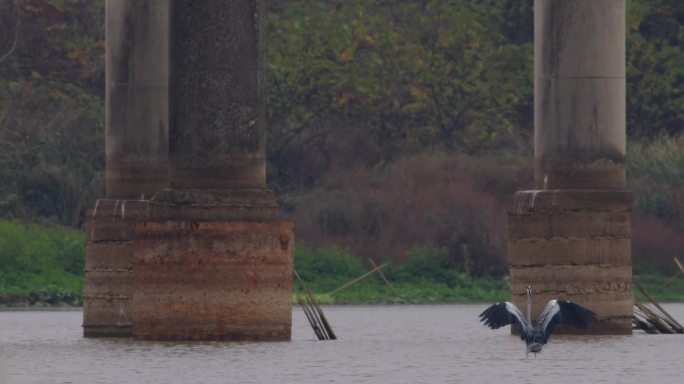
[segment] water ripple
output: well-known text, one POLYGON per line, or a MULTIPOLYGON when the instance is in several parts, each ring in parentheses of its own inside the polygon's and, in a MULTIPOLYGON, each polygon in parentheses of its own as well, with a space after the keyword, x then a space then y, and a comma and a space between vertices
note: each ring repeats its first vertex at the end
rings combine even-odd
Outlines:
MULTIPOLYGON (((104 383, 370 383, 490 383, 502 380, 513 383, 553 382, 558 383, 680 383, 679 358, 682 353, 682 335, 649 335, 585 337, 553 336, 549 346, 536 358, 525 359, 524 344, 507 329, 491 331, 476 320, 484 305, 435 305, 431 306, 345 306, 324 308, 340 340, 318 343, 299 309, 293 312, 293 341, 288 343, 224 343, 213 342, 179 343, 139 341, 127 339, 85 339, 81 337, 82 312, 78 311, 16 311, 0 312, 0 383, 104 383)), ((684 304, 669 304, 668 309, 677 318, 684 318, 684 304)))

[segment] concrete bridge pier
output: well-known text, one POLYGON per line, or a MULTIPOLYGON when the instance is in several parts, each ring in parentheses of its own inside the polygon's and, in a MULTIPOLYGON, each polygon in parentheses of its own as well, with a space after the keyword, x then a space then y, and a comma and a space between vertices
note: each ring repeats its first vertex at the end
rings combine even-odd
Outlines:
POLYGON ((172 340, 289 340, 291 327, 291 291, 294 242, 293 223, 278 221, 279 209, 272 194, 266 187, 264 131, 265 122, 263 25, 265 14, 262 1, 182 0, 108 0, 107 5, 108 77, 122 71, 121 80, 107 82, 107 199, 95 204, 89 215, 85 287, 84 332, 86 336, 131 336, 143 339, 172 340))
POLYGON ((170 189, 162 190, 154 200, 157 209, 150 220, 136 223, 133 233, 133 337, 148 339, 251 340, 289 340, 291 329, 291 292, 294 242, 292 223, 278 221, 278 207, 272 194, 266 188, 265 155, 264 32, 265 14, 262 1, 245 0, 233 1, 209 0, 195 1, 171 0, 171 44, 169 166, 170 189))
POLYGON ((588 307, 598 314, 599 322, 586 332, 608 334, 631 334, 632 288, 630 211, 633 204, 633 194, 626 189, 625 176, 626 133, 625 126, 625 0, 586 1, 582 0, 535 0, 535 190, 517 192, 508 216, 509 226, 508 253, 512 300, 517 306, 525 307, 525 286, 532 285, 534 290, 533 318, 538 315, 547 301, 552 298, 568 299, 588 307))
POLYGON ((170 71, 169 50, 170 9, 168 1, 115 0, 106 2, 106 198, 97 201, 89 209, 86 220, 86 250, 83 327, 85 336, 130 336, 132 316, 130 307, 132 298, 132 259, 133 241, 132 226, 134 222, 149 215, 149 199, 159 191, 169 187, 168 166, 169 111, 169 75, 170 71))

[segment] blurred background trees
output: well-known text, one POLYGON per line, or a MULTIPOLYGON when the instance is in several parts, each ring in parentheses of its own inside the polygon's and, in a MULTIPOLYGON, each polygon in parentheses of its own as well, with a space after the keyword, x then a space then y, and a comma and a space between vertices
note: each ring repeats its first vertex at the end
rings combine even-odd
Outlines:
POLYGON ((101 194, 104 157, 104 0, 90 1, 64 0, 0 0, 0 100, 0 216, 54 222, 70 226, 78 226, 81 222, 80 215, 89 199, 101 194))
POLYGON ((269 159, 273 165, 272 185, 278 189, 313 185, 318 178, 335 166, 348 167, 385 165, 408 155, 429 152, 460 152, 478 154, 488 150, 528 150, 532 113, 532 15, 530 2, 419 1, 292 1, 288 7, 270 14, 268 56, 268 99, 271 127, 269 134, 269 159))
MULTIPOLYGON (((402 261, 416 249, 437 249, 447 264, 473 275, 505 274, 506 211, 514 191, 532 186, 533 78, 533 17, 531 0, 269 0, 268 5, 268 40, 267 65, 269 185, 276 191, 285 215, 298 221, 298 241, 314 247, 333 245, 345 247, 361 258, 402 261)), ((0 0, 0 217, 80 227, 84 208, 95 198, 103 196, 104 146, 104 0, 0 0)), ((627 32, 629 180, 638 197, 634 218, 635 257, 641 260, 669 260, 677 246, 684 244, 684 2, 677 0, 628 0, 627 32)))

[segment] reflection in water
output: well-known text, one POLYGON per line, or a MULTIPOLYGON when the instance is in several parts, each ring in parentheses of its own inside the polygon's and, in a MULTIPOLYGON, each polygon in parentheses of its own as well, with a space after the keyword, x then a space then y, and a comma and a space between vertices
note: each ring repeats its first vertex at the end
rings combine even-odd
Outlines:
MULTIPOLYGON (((317 341, 303 314, 296 307, 293 318, 293 341, 276 343, 164 342, 139 341, 127 339, 84 339, 81 335, 82 312, 78 311, 0 311, 0 383, 329 383, 490 383, 502 380, 511 383, 540 382, 569 383, 679 383, 681 379, 680 362, 684 341, 682 335, 593 336, 589 337, 553 335, 553 348, 544 351, 535 359, 525 359, 525 349, 516 336, 510 336, 508 327, 494 332, 481 325, 477 316, 487 305, 438 305, 434 306, 342 306, 325 308, 325 312, 339 337, 338 341, 317 341)), ((684 319, 684 303, 665 306, 675 318, 684 319)))

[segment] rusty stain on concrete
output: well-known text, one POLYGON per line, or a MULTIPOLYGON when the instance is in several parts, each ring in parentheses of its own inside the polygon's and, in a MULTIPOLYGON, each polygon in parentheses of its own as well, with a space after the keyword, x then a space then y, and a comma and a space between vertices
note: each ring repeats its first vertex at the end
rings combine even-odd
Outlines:
POLYGON ((293 224, 289 222, 250 222, 167 221, 163 222, 140 222, 135 225, 133 249, 133 290, 132 309, 135 317, 131 335, 141 339, 167 340, 289 340, 291 329, 291 300, 293 257, 293 224), (223 247, 213 247, 215 242, 223 242, 223 247))
POLYGON ((186 2, 182 1, 118 0, 106 2, 107 61, 106 176, 107 199, 98 200, 85 220, 87 233, 83 327, 85 336, 131 336, 134 326, 140 338, 288 339, 293 237, 292 223, 279 221, 279 207, 266 185, 264 125, 265 127, 264 2, 251 0, 186 2), (189 318, 175 322, 189 327, 172 336, 169 323, 152 313, 164 313, 168 305, 189 318), (217 321, 212 327, 196 315, 195 308, 203 308, 203 317, 217 321), (164 296, 155 287, 178 293, 177 297, 164 296), (157 228, 153 223, 173 223, 172 227, 157 228), (144 229, 136 235, 136 225, 142 223, 144 229), (195 276, 192 284, 182 279, 195 276), (144 301, 153 296, 159 301, 144 301), (250 230, 234 232, 243 227, 250 230))

